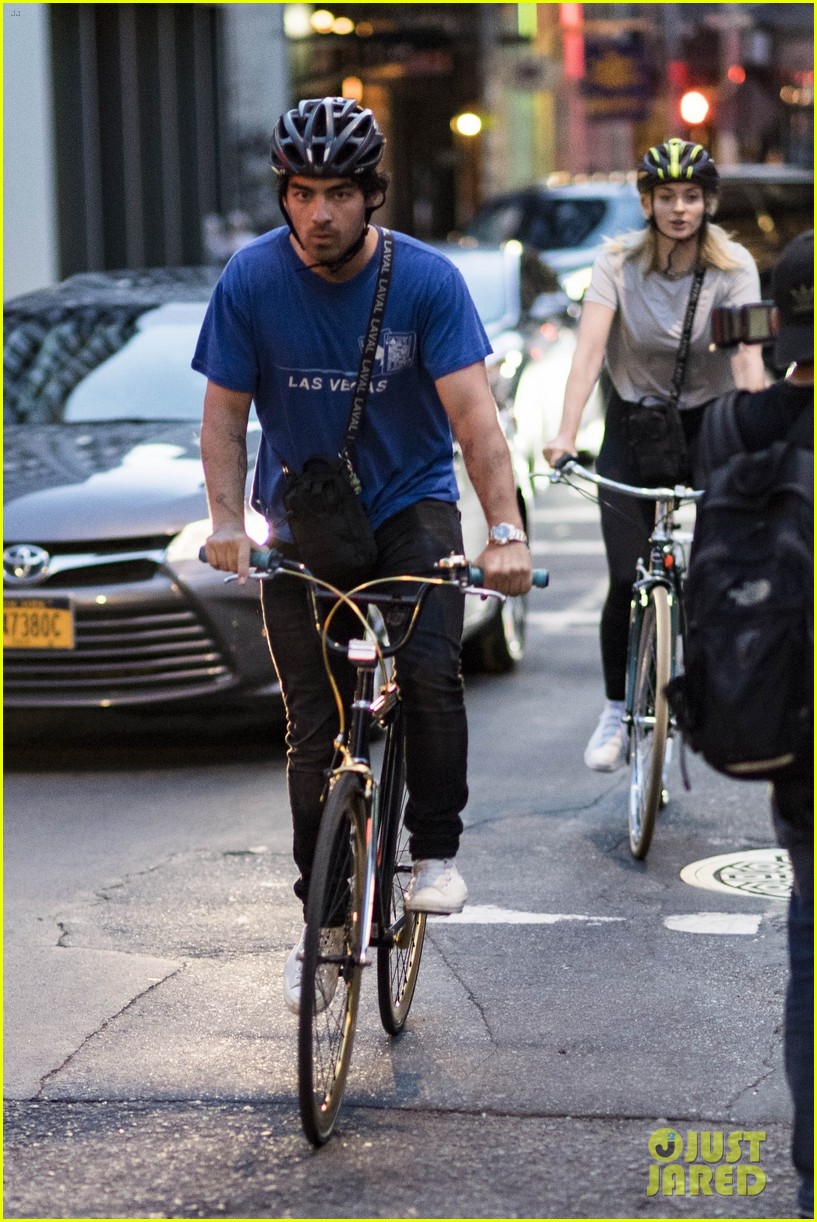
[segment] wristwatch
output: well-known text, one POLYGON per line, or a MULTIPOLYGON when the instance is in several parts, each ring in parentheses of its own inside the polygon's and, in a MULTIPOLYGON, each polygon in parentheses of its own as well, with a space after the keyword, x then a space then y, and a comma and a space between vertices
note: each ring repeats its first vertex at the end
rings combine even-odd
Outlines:
POLYGON ((512 542, 521 542, 528 546, 528 539, 526 534, 523 530, 508 523, 503 522, 493 526, 489 529, 488 536, 488 542, 500 545, 505 545, 512 542))

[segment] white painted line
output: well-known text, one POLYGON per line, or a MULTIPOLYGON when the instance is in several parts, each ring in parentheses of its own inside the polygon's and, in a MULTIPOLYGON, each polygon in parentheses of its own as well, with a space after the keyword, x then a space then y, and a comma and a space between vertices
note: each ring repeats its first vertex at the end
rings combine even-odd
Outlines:
POLYGON ((561 506, 538 506, 534 509, 532 517, 535 523, 553 523, 557 522, 574 523, 598 522, 600 515, 599 509, 597 505, 585 502, 577 501, 577 503, 561 506))
POLYGON ((575 627, 598 626, 601 613, 598 609, 591 611, 567 611, 563 612, 529 611, 526 617, 526 624, 535 625, 547 633, 561 633, 575 627))
POLYGON ((624 917, 606 917, 589 915, 542 913, 508 910, 491 905, 467 905, 461 913, 445 916, 430 916, 429 920, 434 922, 443 921, 450 923, 479 924, 553 924, 566 921, 572 921, 598 924, 625 921, 624 917))
POLYGON ((595 583, 593 587, 566 609, 561 611, 534 610, 529 608, 527 619, 528 623, 537 625, 545 632, 556 633, 563 632, 571 628, 598 625, 600 618, 602 605, 606 596, 608 582, 606 576, 595 583))
POLYGON ((536 539, 532 551, 533 558, 546 560, 549 555, 605 555, 604 542, 600 539, 554 540, 548 540, 536 539))
POLYGON ((740 914, 732 913, 701 912, 696 913, 666 916, 662 923, 670 930, 689 933, 725 935, 757 935, 763 914, 740 914))

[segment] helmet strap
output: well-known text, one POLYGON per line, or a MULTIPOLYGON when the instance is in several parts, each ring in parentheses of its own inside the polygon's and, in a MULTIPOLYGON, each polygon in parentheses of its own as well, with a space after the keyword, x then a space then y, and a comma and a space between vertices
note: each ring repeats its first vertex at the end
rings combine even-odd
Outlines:
MULTIPOLYGON (((336 260, 323 260, 304 266, 302 270, 309 270, 320 267, 324 268, 333 274, 337 272, 355 257, 363 247, 368 231, 368 224, 364 224, 360 234, 354 243, 336 260)), ((302 246, 300 240, 293 228, 293 234, 302 246)))
MULTIPOLYGON (((365 212, 365 219, 363 227, 358 237, 337 260, 323 260, 304 266, 300 270, 310 270, 321 267, 333 273, 338 271, 355 257, 363 247, 368 232, 372 215, 377 207, 366 207, 365 212)), ((294 225, 285 203, 283 193, 279 193, 278 204, 291 234, 303 251, 305 249, 294 225)))

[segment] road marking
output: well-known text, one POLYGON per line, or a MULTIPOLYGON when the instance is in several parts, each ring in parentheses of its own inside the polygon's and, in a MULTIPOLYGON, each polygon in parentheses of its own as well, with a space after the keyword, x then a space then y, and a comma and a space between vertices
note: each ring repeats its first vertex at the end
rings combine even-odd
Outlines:
POLYGON ((663 924, 670 930, 689 933, 710 934, 757 935, 763 914, 746 914, 706 912, 672 915, 663 918, 663 924))
POLYGON ((604 540, 600 539, 570 540, 537 540, 532 549, 532 555, 537 559, 546 559, 550 555, 605 555, 604 540))
POLYGON ((450 923, 479 924, 553 924, 566 921, 573 921, 597 924, 626 921, 625 917, 606 917, 589 915, 573 914, 538 913, 504 909, 491 905, 468 905, 462 912, 448 916, 429 916, 432 922, 443 921, 450 923))
POLYGON ((538 612, 528 612, 526 619, 528 625, 534 624, 546 633, 558 634, 573 628, 592 626, 597 626, 600 621, 600 609, 592 611, 538 612))
POLYGON ((575 627, 599 625, 602 605, 606 596, 608 582, 605 576, 580 598, 565 610, 559 611, 535 610, 529 609, 526 622, 536 625, 547 633, 560 633, 575 627))
POLYGON ((596 504, 584 503, 578 503, 562 506, 537 506, 533 511, 532 517, 535 523, 553 523, 557 522, 574 523, 599 522, 599 509, 596 504))

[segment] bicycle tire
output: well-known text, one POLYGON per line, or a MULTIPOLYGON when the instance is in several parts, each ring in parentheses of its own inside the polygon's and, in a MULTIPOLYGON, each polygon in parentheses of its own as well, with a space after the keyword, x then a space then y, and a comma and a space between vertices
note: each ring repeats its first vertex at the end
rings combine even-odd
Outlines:
POLYGON ((329 792, 321 822, 308 894, 298 1039, 298 1076, 300 1112, 304 1132, 313 1145, 321 1146, 330 1138, 342 1099, 352 1055, 361 983, 363 942, 362 913, 366 867, 365 832, 366 802, 360 778, 355 773, 341 773, 329 792), (339 945, 328 945, 325 931, 340 930, 339 945))
POLYGON ((637 859, 644 860, 650 847, 663 789, 663 772, 669 720, 668 705, 664 690, 670 678, 671 625, 667 589, 661 585, 652 587, 643 616, 638 640, 629 739, 630 780, 629 795, 629 840, 631 853, 637 859))
POLYGON ((411 875, 411 861, 408 848, 409 835, 404 822, 406 799, 403 711, 398 702, 394 718, 388 728, 381 774, 380 796, 381 808, 381 844, 379 856, 378 883, 379 942, 377 953, 377 986, 379 1010, 382 1024, 387 1033, 394 1036, 402 1031, 412 1003, 418 976, 426 926, 426 914, 405 913, 403 902, 406 888, 411 875))

